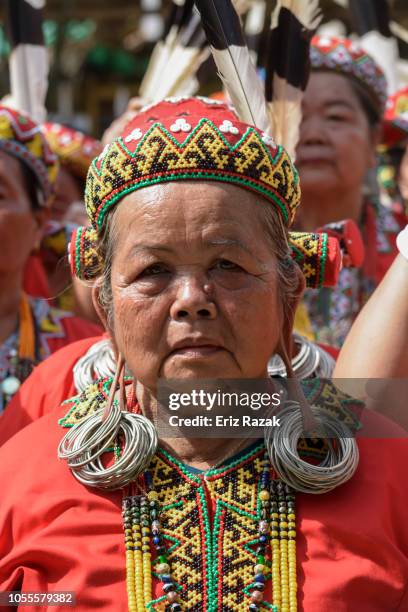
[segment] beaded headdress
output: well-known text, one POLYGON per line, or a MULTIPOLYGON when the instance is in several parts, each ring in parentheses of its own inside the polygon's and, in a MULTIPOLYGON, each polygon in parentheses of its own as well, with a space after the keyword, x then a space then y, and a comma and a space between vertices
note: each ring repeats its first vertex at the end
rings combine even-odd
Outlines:
POLYGON ((219 181, 237 184, 262 196, 277 208, 285 225, 290 226, 300 199, 298 174, 285 150, 276 144, 270 136, 254 127, 240 121, 228 105, 211 100, 192 98, 174 100, 165 100, 142 111, 127 125, 121 137, 106 147, 99 157, 92 163, 88 175, 85 198, 88 215, 93 225, 99 232, 102 228, 106 214, 113 205, 127 194, 141 188, 160 183, 183 180, 204 180, 219 181))
POLYGON ((46 122, 42 127, 45 136, 51 148, 58 157, 62 165, 67 167, 69 171, 79 178, 85 181, 89 167, 93 159, 100 154, 102 147, 101 143, 97 140, 81 132, 61 124, 46 122))
POLYGON ((50 148, 39 126, 26 115, 13 109, 4 106, 0 106, 0 149, 7 153, 16 157, 29 167, 38 180, 38 184, 44 195, 44 200, 43 202, 45 206, 50 204, 50 197, 53 195, 55 183, 58 171, 58 161, 57 157, 50 148))
POLYGON ((312 70, 332 71, 346 76, 360 83, 369 96, 372 103, 381 116, 384 112, 387 98, 387 84, 386 79, 382 71, 371 56, 366 53, 359 44, 349 39, 324 36, 315 36, 312 40, 310 53, 312 70))

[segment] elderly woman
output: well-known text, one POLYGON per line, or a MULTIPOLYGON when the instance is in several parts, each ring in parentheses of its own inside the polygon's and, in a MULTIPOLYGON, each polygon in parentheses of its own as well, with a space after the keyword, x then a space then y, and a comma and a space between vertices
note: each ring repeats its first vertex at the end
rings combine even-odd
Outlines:
POLYGON ((316 340, 338 347, 342 345, 352 323, 362 306, 386 273, 396 254, 395 239, 397 234, 405 225, 404 215, 396 213, 380 204, 375 193, 368 194, 366 189, 367 177, 374 172, 377 163, 376 148, 381 135, 380 130, 386 99, 386 85, 384 76, 371 58, 362 51, 357 44, 346 39, 315 37, 312 42, 311 56, 312 72, 303 102, 303 116, 297 153, 297 164, 302 186, 302 207, 297 218, 299 229, 311 230, 349 217, 358 223, 362 232, 366 249, 365 261, 361 269, 344 269, 340 275, 338 286, 333 290, 308 291, 305 297, 307 309, 316 340))
MULTIPOLYGON (((95 382, 69 404, 31 424, 6 443, 0 451, 0 477, 7 494, 0 503, 1 535, 0 590, 75 592, 75 610, 259 611, 400 610, 407 608, 408 532, 405 519, 406 463, 408 451, 403 441, 374 440, 359 440, 360 465, 354 443, 327 448, 331 465, 317 478, 310 462, 282 460, 276 433, 268 431, 264 440, 251 441, 247 431, 241 440, 206 438, 164 438, 158 443, 150 418, 165 409, 158 401, 159 380, 236 379, 264 381, 270 355, 277 352, 288 362, 294 310, 305 282, 287 247, 287 232, 299 199, 297 175, 285 151, 260 131, 239 121, 225 105, 189 99, 162 103, 139 114, 123 133, 92 166, 87 184, 87 208, 94 230, 78 234, 77 261, 100 275, 94 297, 119 359, 116 377, 95 382), (91 261, 86 257, 95 243, 100 256, 91 261), (28 461, 21 457, 24 448, 30 448, 28 461)), ((353 424, 356 418, 330 391, 331 405, 353 424)), ((54 600, 58 611, 74 596, 54 600)), ((386 434, 397 436, 376 416, 386 434)))
POLYGON ((69 342, 95 334, 98 330, 95 326, 73 317, 69 313, 52 309, 44 300, 28 298, 23 289, 24 272, 27 261, 39 242, 52 198, 58 169, 57 160, 49 148, 38 126, 26 116, 6 107, 0 107, 0 236, 1 240, 0 269, 0 413, 36 364, 69 342))

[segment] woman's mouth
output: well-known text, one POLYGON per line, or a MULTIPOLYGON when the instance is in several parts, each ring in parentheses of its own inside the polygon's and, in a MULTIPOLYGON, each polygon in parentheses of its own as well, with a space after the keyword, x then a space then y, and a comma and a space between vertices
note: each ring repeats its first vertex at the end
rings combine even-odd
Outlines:
POLYGON ((193 359, 197 359, 201 358, 210 357, 218 353, 223 350, 220 346, 212 345, 204 345, 196 346, 192 345, 188 346, 188 345, 173 350, 170 354, 172 356, 176 356, 184 358, 193 359))

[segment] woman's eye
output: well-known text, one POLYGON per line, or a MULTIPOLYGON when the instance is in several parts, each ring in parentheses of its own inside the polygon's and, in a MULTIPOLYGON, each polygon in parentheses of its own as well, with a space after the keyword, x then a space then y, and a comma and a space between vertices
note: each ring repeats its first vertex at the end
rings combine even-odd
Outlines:
POLYGON ((156 263, 149 266, 140 274, 139 273, 139 278, 143 278, 155 276, 166 273, 169 271, 167 266, 164 266, 166 265, 160 263, 156 263))
POLYGON ((242 271, 242 268, 238 265, 230 261, 225 259, 221 259, 216 262, 215 263, 213 267, 217 269, 225 270, 238 271, 242 271))
POLYGON ((328 119, 332 121, 341 122, 347 121, 347 117, 344 117, 346 116, 339 114, 333 113, 329 115, 328 114, 328 119))

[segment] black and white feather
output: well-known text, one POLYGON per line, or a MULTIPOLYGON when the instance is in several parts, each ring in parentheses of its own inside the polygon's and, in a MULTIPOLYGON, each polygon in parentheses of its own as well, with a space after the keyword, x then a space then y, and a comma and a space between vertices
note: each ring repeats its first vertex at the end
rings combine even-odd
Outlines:
POLYGON ((382 69, 386 76, 388 85, 388 92, 390 95, 395 92, 398 87, 398 81, 397 66, 399 58, 398 44, 396 40, 393 36, 390 27, 390 6, 388 0, 349 0, 349 7, 354 29, 360 38, 360 43, 367 53, 371 55, 382 69))
POLYGON ((269 133, 269 122, 263 87, 251 58, 243 33, 239 17, 232 1, 228 0, 196 0, 195 3, 200 14, 204 30, 209 44, 221 79, 234 107, 241 120, 253 125, 269 133))
POLYGON ((148 68, 139 90, 140 96, 144 98, 147 103, 153 103, 170 96, 191 95, 195 93, 198 86, 195 76, 196 72, 202 63, 209 56, 209 52, 206 48, 205 37, 201 27, 200 21, 193 11, 194 0, 173 0, 172 7, 165 31, 164 39, 156 44, 151 57, 148 68))
POLYGON ((308 81, 310 70, 310 42, 321 20, 318 0, 278 0, 276 8, 272 15, 269 39, 265 89, 268 103, 273 136, 277 142, 285 147, 294 159, 302 115, 301 110, 302 97, 308 81))
POLYGON ((200 19, 196 12, 192 12, 188 20, 180 30, 175 44, 167 64, 165 72, 154 94, 154 102, 167 97, 172 96, 191 95, 195 94, 198 88, 198 83, 196 76, 198 69, 205 60, 209 57, 210 53, 202 27, 200 19))
POLYGON ((25 111, 38 122, 43 122, 46 117, 45 101, 48 87, 48 76, 49 64, 48 53, 44 43, 42 27, 43 21, 43 10, 46 0, 7 0, 7 10, 8 32, 11 48, 9 63, 10 69, 10 80, 12 103, 17 109, 25 111))

